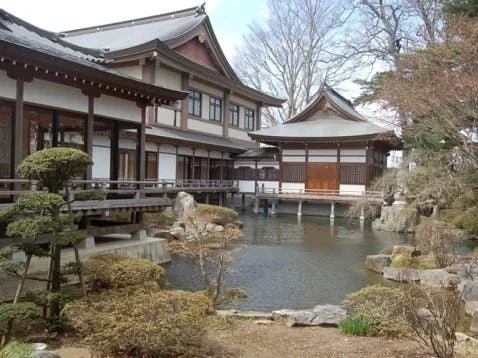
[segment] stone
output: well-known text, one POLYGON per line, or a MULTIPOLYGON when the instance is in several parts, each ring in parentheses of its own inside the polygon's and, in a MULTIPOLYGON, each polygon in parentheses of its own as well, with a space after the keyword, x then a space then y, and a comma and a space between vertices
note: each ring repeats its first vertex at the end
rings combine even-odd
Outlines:
POLYGON ((414 269, 406 268, 399 268, 385 267, 383 270, 383 277, 389 280, 401 282, 416 282, 420 280, 419 271, 414 269))
POLYGON ((257 320, 253 322, 255 323, 253 324, 262 325, 268 326, 273 325, 274 322, 270 320, 257 320))
POLYGON ((473 344, 478 344, 478 339, 474 338, 469 336, 464 333, 460 332, 456 332, 455 334, 457 342, 460 343, 465 342, 469 342, 473 344))
POLYGON ((392 256, 388 255, 378 254, 380 255, 369 255, 366 257, 365 266, 368 269, 378 273, 382 273, 384 268, 389 266, 391 263, 391 257, 392 256))
POLYGON ((44 350, 38 350, 40 351, 35 351, 31 354, 31 358, 61 358, 60 354, 56 353, 57 352, 52 352, 44 350))
POLYGON ((214 228, 214 232, 218 233, 219 232, 224 232, 225 230, 224 226, 220 225, 218 225, 214 228))
POLYGON ((233 309, 229 309, 231 310, 216 310, 216 313, 218 316, 227 317, 231 316, 236 317, 252 319, 259 320, 265 320, 270 321, 274 318, 273 317, 272 313, 268 312, 252 311, 240 311, 233 309))
POLYGON ((195 200, 193 196, 185 192, 182 192, 182 191, 177 194, 173 210, 174 213, 181 217, 190 213, 195 210, 197 205, 195 200))
POLYGON ((175 239, 183 241, 185 238, 185 229, 179 226, 175 226, 171 228, 169 232, 175 239))
POLYGON ((272 312, 273 319, 276 320, 282 318, 287 318, 287 324, 289 327, 300 326, 337 326, 339 322, 347 316, 347 311, 342 307, 334 305, 319 305, 310 310, 295 310, 283 309, 272 312))
POLYGON ((477 281, 466 280, 461 282, 458 288, 459 292, 461 292, 462 296, 462 298, 465 302, 470 301, 478 301, 478 281, 477 281))
POLYGON ((381 216, 377 219, 372 222, 372 228, 376 230, 380 230, 394 232, 404 232, 411 233, 415 232, 416 227, 419 221, 419 215, 417 210, 413 208, 409 208, 404 205, 400 204, 395 205, 389 206, 383 206, 381 210, 381 216))
POLYGON ((233 223, 239 228, 242 229, 244 225, 243 221, 237 220, 233 223))
POLYGON ((217 226, 215 223, 207 223, 205 228, 206 230, 206 231, 210 232, 214 232, 217 226))
POLYGON ((470 332, 474 333, 478 333, 478 310, 477 310, 473 313, 470 325, 470 332))
POLYGON ((432 288, 447 288, 456 286, 458 280, 458 276, 454 274, 449 273, 444 269, 432 269, 428 270, 419 271, 420 283, 425 286, 432 288))
POLYGON ((176 237, 171 234, 170 230, 166 229, 150 229, 148 233, 149 238, 150 237, 161 238, 165 239, 169 241, 176 239, 176 237))
POLYGON ((406 257, 412 257, 421 256, 421 251, 416 249, 417 248, 411 245, 394 245, 392 251, 392 258, 396 257, 397 256, 402 255, 406 257))
POLYGON ((468 315, 472 316, 475 311, 478 311, 478 301, 465 301, 465 311, 468 315))

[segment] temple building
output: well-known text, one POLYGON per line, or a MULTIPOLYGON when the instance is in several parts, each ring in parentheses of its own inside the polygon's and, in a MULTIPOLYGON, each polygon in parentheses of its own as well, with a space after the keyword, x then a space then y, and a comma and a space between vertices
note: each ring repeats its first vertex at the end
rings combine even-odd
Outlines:
POLYGON ((92 156, 94 163, 86 179, 132 180, 157 179, 184 180, 194 179, 209 180, 232 180, 234 166, 231 156, 259 145, 247 133, 261 128, 261 107, 266 106, 281 106, 283 101, 244 85, 233 71, 219 45, 208 17, 202 6, 134 20, 57 33, 46 31, 18 18, 4 10, 0 11, 0 187, 11 187, 9 180, 16 178, 15 168, 29 153, 46 147, 67 146, 83 149, 92 156))
POLYGON ((242 192, 253 192, 263 187, 278 191, 305 192, 326 192, 351 195, 364 193, 374 179, 381 175, 387 163, 386 159, 389 151, 401 148, 401 143, 393 131, 376 125, 370 122, 355 110, 351 102, 332 89, 324 86, 309 105, 299 113, 281 125, 250 132, 249 137, 266 145, 266 147, 249 150, 236 156, 235 168, 242 192))

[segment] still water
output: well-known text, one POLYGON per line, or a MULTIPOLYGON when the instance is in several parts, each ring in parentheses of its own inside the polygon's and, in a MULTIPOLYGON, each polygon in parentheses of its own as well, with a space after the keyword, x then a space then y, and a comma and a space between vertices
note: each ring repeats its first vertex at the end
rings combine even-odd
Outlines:
MULTIPOLYGON (((379 275, 374 274, 364 268, 366 255, 378 253, 382 248, 404 243, 408 240, 406 236, 394 233, 374 232, 366 225, 362 230, 359 223, 336 219, 333 227, 327 218, 304 216, 299 219, 294 215, 267 216, 251 214, 246 214, 241 217, 244 224, 245 247, 234 253, 234 257, 224 281, 226 287, 239 287, 247 292, 248 299, 234 304, 235 307, 246 310, 255 310, 268 311, 283 308, 295 309, 312 307, 318 304, 340 304, 346 295, 381 279, 379 275)), ((166 266, 169 281, 173 287, 184 289, 200 289, 201 285, 197 268, 184 258, 173 257, 173 263, 166 266)))

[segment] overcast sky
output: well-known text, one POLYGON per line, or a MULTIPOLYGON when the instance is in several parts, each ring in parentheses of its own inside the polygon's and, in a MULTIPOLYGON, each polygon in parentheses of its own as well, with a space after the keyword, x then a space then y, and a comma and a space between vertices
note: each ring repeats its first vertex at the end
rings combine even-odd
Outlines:
MULTIPOLYGON (((18 17, 44 29, 56 32, 149 16, 201 5, 204 0, 137 0, 133 1, 89 0, 0 0, 0 7, 18 17)), ((265 10, 266 0, 206 0, 206 11, 210 18, 216 35, 226 56, 231 60, 234 48, 241 41, 241 37, 247 30, 247 25, 256 19, 260 19, 265 10)))

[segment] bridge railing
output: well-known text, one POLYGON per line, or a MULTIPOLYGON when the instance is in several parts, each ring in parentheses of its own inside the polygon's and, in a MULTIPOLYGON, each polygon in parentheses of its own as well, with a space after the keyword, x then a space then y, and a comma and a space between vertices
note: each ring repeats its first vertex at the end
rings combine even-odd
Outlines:
POLYGON ((262 188, 258 188, 256 194, 263 196, 297 197, 309 196, 326 197, 345 197, 364 198, 376 200, 381 200, 383 197, 383 193, 379 191, 368 191, 370 190, 362 191, 336 190, 326 189, 296 189, 262 188))

